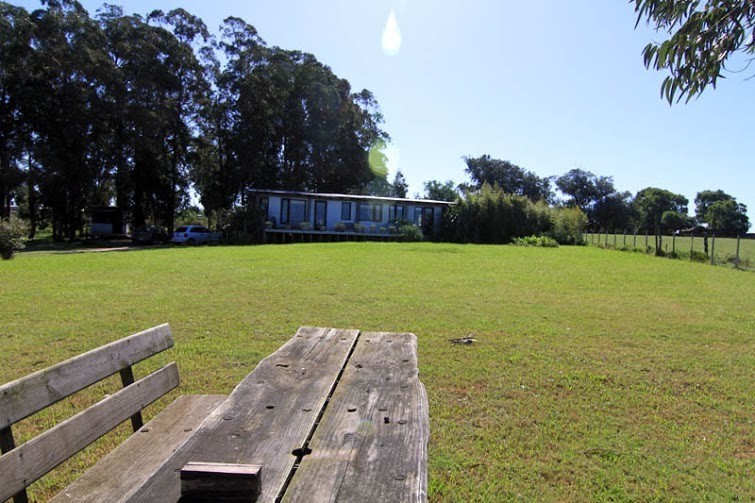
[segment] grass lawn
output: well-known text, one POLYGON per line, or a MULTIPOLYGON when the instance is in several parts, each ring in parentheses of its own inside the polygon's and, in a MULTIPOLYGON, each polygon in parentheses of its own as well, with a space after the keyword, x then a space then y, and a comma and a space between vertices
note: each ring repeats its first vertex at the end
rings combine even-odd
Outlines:
MULTIPOLYGON (((701 253, 705 252, 704 238, 700 236, 691 237, 687 236, 669 236, 662 236, 662 248, 664 252, 670 254, 675 251, 681 260, 689 260, 691 250, 701 253)), ((630 249, 646 249, 646 235, 604 234, 586 234, 585 238, 588 244, 597 245, 606 245, 610 247, 630 249)), ((715 255, 715 265, 734 267, 736 263, 737 249, 737 238, 716 237, 714 242, 713 237, 708 237, 708 253, 715 255)), ((739 246, 739 269, 755 270, 755 239, 740 239, 739 246)), ((655 245, 654 238, 651 234, 647 239, 647 246, 653 249, 655 245)))
MULTIPOLYGON (((171 323, 177 347, 157 360, 176 359, 182 375, 182 393, 226 393, 264 357, 277 349, 302 325, 414 332, 419 340, 420 378, 427 387, 430 404, 429 488, 431 501, 555 500, 559 501, 754 500, 755 488, 755 274, 748 272, 588 247, 534 248, 395 243, 341 243, 274 246, 171 248, 105 253, 23 254, 0 264, 0 381, 5 382, 110 341, 163 322, 171 323), (470 346, 452 345, 448 339, 475 333, 479 342, 470 346)), ((33 497, 43 501, 126 434, 123 427, 34 487, 33 497)), ((18 430, 23 438, 71 413, 68 407, 56 407, 23 423, 18 430)), ((116 384, 107 383, 78 399, 88 404, 116 384)))

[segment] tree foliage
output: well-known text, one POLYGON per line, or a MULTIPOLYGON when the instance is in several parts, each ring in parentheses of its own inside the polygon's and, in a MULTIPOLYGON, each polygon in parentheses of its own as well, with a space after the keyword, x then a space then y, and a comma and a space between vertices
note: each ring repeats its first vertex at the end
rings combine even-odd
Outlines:
POLYGON ((721 235, 738 236, 746 233, 750 226, 749 220, 746 213, 747 209, 745 205, 738 203, 733 198, 727 200, 715 201, 709 207, 706 213, 706 219, 710 229, 721 235))
POLYGON ((540 178, 535 174, 520 167, 508 161, 493 159, 488 155, 484 155, 477 158, 463 157, 467 166, 466 171, 473 183, 466 188, 473 190, 479 190, 486 184, 500 187, 504 193, 526 197, 532 201, 545 201, 549 203, 552 199, 552 195, 549 178, 540 178))
POLYGON ((441 182, 437 180, 432 180, 424 182, 425 198, 431 200, 452 202, 458 199, 459 195, 456 187, 453 181, 449 180, 445 182, 441 182))
POLYGON ((638 192, 634 200, 634 205, 638 215, 638 222, 642 228, 648 232, 652 232, 655 237, 655 249, 657 253, 661 252, 662 231, 663 231, 662 223, 664 214, 670 212, 682 215, 686 215, 688 202, 687 198, 682 195, 673 193, 667 190, 658 188, 648 187, 638 192))
POLYGON ((237 17, 225 19, 219 39, 211 37, 202 20, 184 10, 154 11, 145 16, 124 14, 119 6, 104 5, 94 19, 74 0, 48 0, 33 13, 0 1, 0 217, 9 213, 11 199, 24 200, 33 231, 39 218, 49 213, 55 238, 71 238, 84 232, 86 207, 114 203, 128 211, 133 225, 151 222, 173 227, 176 212, 190 204, 190 188, 195 190, 209 215, 225 215, 236 205, 245 205, 249 188, 264 188, 337 192, 363 192, 376 175, 370 167, 368 153, 389 138, 381 128, 382 118, 375 97, 367 90, 353 92, 349 84, 310 54, 267 46, 253 27, 237 17))
POLYGON ((584 212, 589 211, 597 201, 601 200, 615 191, 611 177, 599 177, 588 171, 584 171, 580 169, 573 169, 556 179, 555 184, 561 192, 569 197, 568 204, 579 208, 584 212))
POLYGON ((408 191, 408 184, 403 174, 400 170, 397 170, 392 183, 393 197, 402 198, 406 198, 408 191))
POLYGON ((556 179, 555 183, 559 190, 568 197, 566 204, 580 209, 588 217, 589 225, 595 229, 625 229, 629 223, 632 215, 630 204, 631 195, 626 192, 616 192, 612 177, 597 176, 590 172, 579 169, 573 169, 556 179))
POLYGON ((708 224, 709 228, 721 234, 736 236, 746 233, 750 227, 746 205, 737 202, 736 198, 720 190, 705 190, 698 193, 695 198, 697 221, 708 224))
POLYGON ((587 224, 587 218, 579 208, 558 208, 550 207, 542 200, 535 202, 524 196, 506 193, 500 186, 492 186, 486 183, 478 191, 468 192, 446 211, 444 218, 444 238, 451 241, 469 243, 501 244, 511 242, 518 238, 530 236, 546 236, 555 240, 560 244, 584 244, 583 237, 587 224))
POLYGON ((658 31, 667 32, 668 38, 661 43, 651 42, 643 50, 645 66, 658 70, 667 69, 670 75, 665 78, 661 87, 661 95, 671 103, 686 97, 686 102, 703 92, 709 85, 715 88, 718 79, 723 77, 727 62, 733 54, 740 52, 746 56, 748 66, 755 51, 755 3, 751 0, 631 0, 637 14, 637 24, 644 20, 658 31))
POLYGON ((0 218, 0 257, 4 260, 12 259, 17 251, 22 250, 25 246, 25 235, 26 231, 24 223, 16 217, 0 218))

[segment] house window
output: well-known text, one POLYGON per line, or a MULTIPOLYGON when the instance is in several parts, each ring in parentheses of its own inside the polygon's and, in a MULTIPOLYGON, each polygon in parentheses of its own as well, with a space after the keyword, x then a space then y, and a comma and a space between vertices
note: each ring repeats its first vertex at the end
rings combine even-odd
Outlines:
POLYGON ((352 203, 350 202, 342 202, 341 215, 341 220, 346 221, 351 220, 351 213, 352 203))
POLYGON ((406 217, 406 206, 400 205, 391 205, 389 208, 389 222, 403 221, 406 217))
POLYGON ((306 200, 292 199, 287 199, 283 198, 281 202, 281 223, 283 224, 303 222, 307 219, 306 214, 307 216, 306 200))
POLYGON ((414 221, 415 225, 422 226, 423 224, 426 226, 432 226, 433 224, 434 211, 432 207, 427 207, 423 208, 417 207, 414 214, 414 221))
POLYGON ((358 221, 363 221, 382 222, 382 204, 370 203, 360 203, 357 205, 358 221))

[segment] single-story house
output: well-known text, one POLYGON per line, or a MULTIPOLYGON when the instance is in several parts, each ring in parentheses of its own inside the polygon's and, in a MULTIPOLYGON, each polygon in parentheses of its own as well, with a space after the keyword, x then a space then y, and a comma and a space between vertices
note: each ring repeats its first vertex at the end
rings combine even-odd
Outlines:
POLYGON ((387 235, 394 234, 401 223, 412 223, 421 228, 425 236, 434 236, 439 232, 443 211, 453 203, 432 200, 369 196, 364 195, 330 194, 275 190, 252 190, 249 194, 265 215, 269 230, 290 230, 327 233, 346 232, 387 235))

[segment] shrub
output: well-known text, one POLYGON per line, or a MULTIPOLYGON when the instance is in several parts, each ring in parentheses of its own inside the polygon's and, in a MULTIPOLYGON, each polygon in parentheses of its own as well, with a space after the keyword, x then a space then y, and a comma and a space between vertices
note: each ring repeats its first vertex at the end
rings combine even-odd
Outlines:
MULTIPOLYGON (((254 207, 245 208, 243 207, 236 207, 228 212, 223 219, 225 223, 222 229, 226 242, 233 244, 241 244, 262 243, 264 228, 268 225, 264 220, 264 214, 258 209, 254 207)), ((276 222, 270 221, 274 228, 276 222)))
POLYGON ((0 257, 5 260, 12 259, 17 251, 22 250, 25 246, 26 226, 22 221, 12 216, 10 219, 0 219, 0 257))
POLYGON ((585 245, 584 234, 588 221, 586 216, 582 210, 578 208, 554 208, 552 211, 552 229, 550 233, 553 238, 560 244, 569 245, 585 245))
POLYGON ((526 197, 504 193, 500 188, 485 184, 478 192, 468 193, 445 213, 443 228, 443 235, 446 240, 466 243, 507 244, 517 237, 542 234, 549 230, 551 226, 549 207, 543 203, 534 203, 526 197))
POLYGON ((399 227, 399 233, 401 241, 412 242, 418 242, 423 240, 423 234, 421 230, 418 226, 411 224, 404 224, 399 227))
POLYGON ((514 244, 518 246, 539 247, 547 247, 554 248, 559 246, 558 242, 552 238, 547 236, 532 236, 528 236, 514 239, 514 244))

